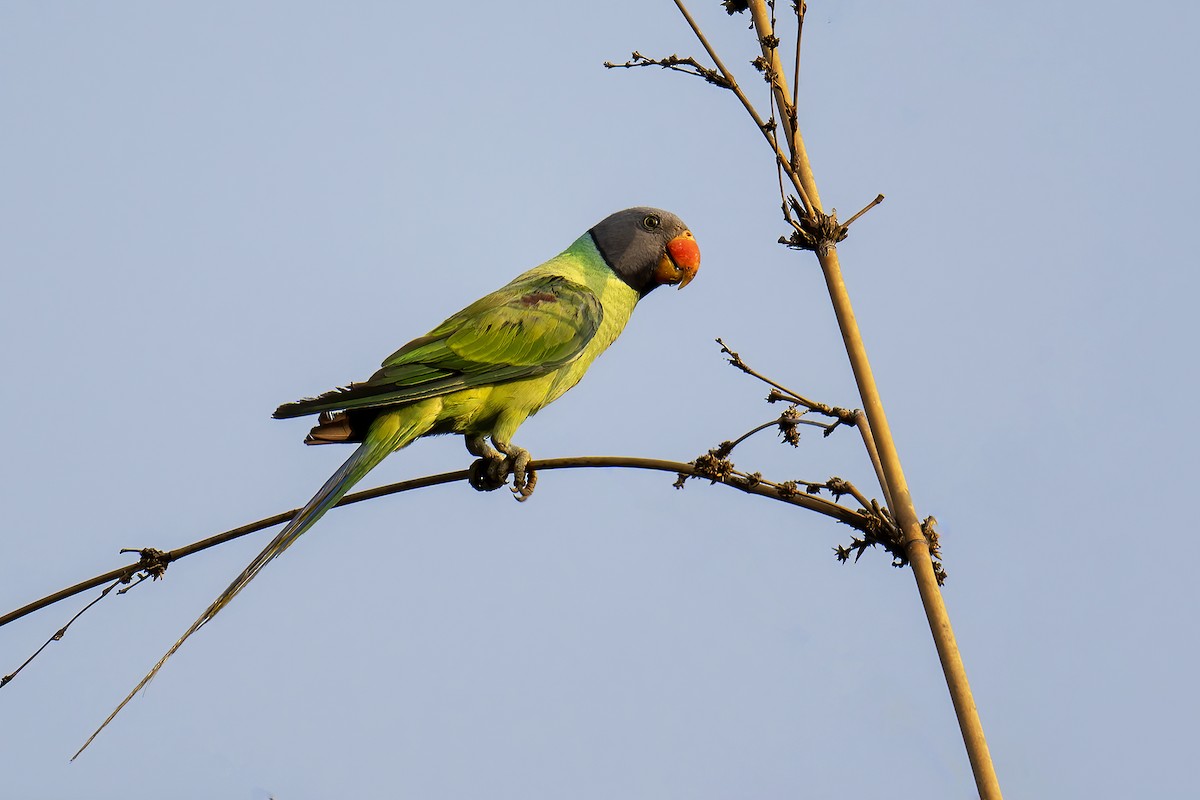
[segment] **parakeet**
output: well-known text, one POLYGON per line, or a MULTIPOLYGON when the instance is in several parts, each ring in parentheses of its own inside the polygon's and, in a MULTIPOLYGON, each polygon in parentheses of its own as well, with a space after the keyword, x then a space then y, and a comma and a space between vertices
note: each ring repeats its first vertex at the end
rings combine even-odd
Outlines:
POLYGON ((471 483, 478 489, 498 489, 513 472, 513 491, 520 501, 531 495, 536 481, 527 451, 512 443, 517 428, 530 416, 577 384, 596 357, 620 335, 638 301, 660 285, 687 286, 699 269, 700 253, 692 233, 675 214, 649 207, 635 207, 612 214, 576 240, 565 251, 482 298, 392 354, 370 379, 278 407, 275 418, 320 414, 305 443, 360 443, 357 449, 283 529, 178 640, 80 749, 80 753, 195 631, 209 621, 271 561, 295 541, 387 455, 423 436, 451 433, 463 434, 468 451, 481 458, 472 468, 471 483))

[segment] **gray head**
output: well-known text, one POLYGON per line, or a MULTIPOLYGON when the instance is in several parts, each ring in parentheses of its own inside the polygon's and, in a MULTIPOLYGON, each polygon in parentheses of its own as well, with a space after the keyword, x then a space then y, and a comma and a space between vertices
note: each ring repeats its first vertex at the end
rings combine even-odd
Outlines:
POLYGON ((589 230, 600 253, 608 265, 621 279, 643 297, 659 285, 677 285, 680 289, 693 279, 699 267, 700 253, 692 234, 683 221, 670 212, 650 207, 635 207, 614 213, 589 230))

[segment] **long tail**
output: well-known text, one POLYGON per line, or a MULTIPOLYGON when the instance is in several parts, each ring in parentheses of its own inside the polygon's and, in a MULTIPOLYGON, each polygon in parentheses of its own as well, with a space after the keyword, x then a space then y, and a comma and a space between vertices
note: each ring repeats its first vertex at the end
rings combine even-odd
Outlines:
POLYGON ((129 693, 70 760, 77 758, 140 690, 148 684, 171 656, 177 652, 186 640, 213 618, 268 564, 307 531, 359 481, 388 455, 410 443, 428 430, 430 421, 412 418, 407 409, 380 416, 372 425, 363 443, 249 565, 212 603, 129 693))

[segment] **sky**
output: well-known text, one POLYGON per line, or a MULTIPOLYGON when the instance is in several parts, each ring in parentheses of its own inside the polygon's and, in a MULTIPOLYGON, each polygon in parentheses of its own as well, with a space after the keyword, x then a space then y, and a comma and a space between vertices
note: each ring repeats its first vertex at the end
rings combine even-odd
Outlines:
MULTIPOLYGON (((813 399, 850 408, 860 404, 815 258, 784 249, 774 162, 733 96, 679 73, 600 68, 629 55, 702 54, 671 2, 564 3, 274 3, 6 3, 0 6, 0 417, 6 421, 0 463, 0 613, 127 562, 121 547, 169 549, 302 504, 349 453, 302 446, 306 420, 271 421, 276 405, 370 375, 383 357, 471 301, 559 251, 611 211, 638 204, 669 208, 690 224, 704 255, 699 277, 683 292, 654 292, 580 386, 528 422, 516 439, 536 457, 626 454, 686 461, 776 415, 761 386, 721 361, 718 335, 760 370, 813 399)), ((26 798, 580 798, 971 797, 974 785, 912 577, 875 551, 845 566, 832 553, 852 532, 826 518, 723 488, 644 471, 548 471, 528 504, 450 484, 333 511, 186 646, 74 764, 67 760, 147 669, 268 540, 260 533, 172 564, 163 580, 98 603, 0 693, 0 768, 6 796, 26 798)), ((1197 430, 1180 417, 1197 393, 1196 144, 1197 7, 1182 3, 884 3, 812 1, 804 34, 800 121, 824 203, 846 216, 884 193, 839 249, 845 277, 918 510, 938 517, 948 578, 944 593, 1002 786, 1009 797, 1188 797, 1198 713, 1194 522, 1184 512, 1196 478, 1197 430)), ((737 449, 737 467, 779 480, 840 476, 879 496, 857 435, 846 429, 787 448, 768 431, 737 449)), ((691 9, 753 99, 766 106, 747 21, 708 1, 691 9)), ((9 673, 95 595, 87 593, 0 628, 0 673, 9 673)), ((364 487, 468 466, 459 438, 422 440, 377 468, 364 487)))

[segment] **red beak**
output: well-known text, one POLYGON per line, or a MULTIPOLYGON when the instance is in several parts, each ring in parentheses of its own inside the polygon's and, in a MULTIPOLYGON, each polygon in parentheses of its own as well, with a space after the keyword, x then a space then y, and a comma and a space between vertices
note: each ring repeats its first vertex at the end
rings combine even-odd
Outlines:
POLYGON ((691 232, 686 230, 684 233, 669 241, 664 254, 660 259, 655 272, 655 278, 660 284, 675 285, 682 288, 692 281, 698 271, 700 263, 700 254, 698 246, 691 232))

